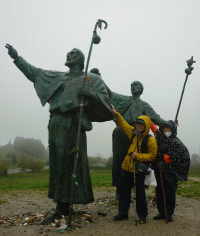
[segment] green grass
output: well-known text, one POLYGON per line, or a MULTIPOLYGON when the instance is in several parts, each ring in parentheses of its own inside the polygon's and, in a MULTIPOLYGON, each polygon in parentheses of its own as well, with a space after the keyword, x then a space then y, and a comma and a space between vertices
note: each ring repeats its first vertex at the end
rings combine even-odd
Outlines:
POLYGON ((9 174, 5 177, 1 177, 0 180, 0 190, 6 190, 4 191, 13 190, 19 190, 36 189, 40 189, 44 190, 48 189, 48 184, 49 174, 47 170, 44 170, 39 173, 25 173, 9 174))
MULTIPOLYGON (((39 173, 27 173, 9 174, 5 177, 1 177, 0 180, 0 191, 8 191, 12 192, 12 190, 42 190, 46 191, 48 190, 49 178, 49 171, 47 170, 43 170, 39 173)), ((115 187, 112 187, 112 170, 110 169, 94 169, 90 171, 92 184, 93 188, 98 190, 115 191, 115 187)), ((196 181, 189 180, 186 182, 179 182, 177 193, 178 194, 184 197, 192 197, 198 199, 200 199, 200 182, 196 181)), ((194 175, 192 174, 189 176, 194 177, 200 177, 200 175, 194 175)))
POLYGON ((102 169, 100 170, 91 170, 90 172, 92 184, 93 187, 111 187, 112 185, 112 170, 108 169, 102 169))
MULTIPOLYGON (((9 174, 5 177, 1 177, 0 180, 0 190, 6 191, 11 190, 22 190, 35 189, 46 190, 48 189, 49 179, 49 171, 47 170, 43 170, 39 173, 25 173, 9 174)), ((99 170, 91 170, 91 178, 92 184, 94 188, 105 187, 112 187, 112 171, 107 169, 101 169, 99 170)))
POLYGON ((199 181, 195 181, 189 180, 186 182, 179 182, 177 192, 177 194, 182 196, 185 197, 191 197, 196 199, 200 199, 200 183, 199 181))
MULTIPOLYGON (((191 173, 190 172, 189 177, 196 177, 200 178, 200 174, 195 173, 191 173)), ((199 172, 199 171, 198 170, 198 172, 199 172)))

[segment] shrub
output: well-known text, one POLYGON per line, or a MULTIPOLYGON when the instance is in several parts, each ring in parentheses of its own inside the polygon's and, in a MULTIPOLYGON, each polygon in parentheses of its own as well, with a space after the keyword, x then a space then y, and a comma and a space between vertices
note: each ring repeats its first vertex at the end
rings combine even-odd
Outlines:
POLYGON ((10 152, 9 153, 8 152, 6 156, 9 160, 10 158, 12 162, 12 164, 16 164, 17 162, 17 156, 14 152, 10 152))
POLYGON ((0 164, 0 176, 6 176, 7 174, 8 169, 7 165, 5 161, 2 161, 0 164))
POLYGON ((108 169, 111 169, 113 164, 113 157, 109 157, 107 161, 106 165, 108 169))
POLYGON ((42 161, 39 160, 34 158, 31 158, 27 160, 27 168, 32 170, 33 173, 37 173, 40 172, 41 169, 43 169, 44 165, 42 161))
POLYGON ((28 155, 21 154, 20 161, 18 165, 21 169, 21 171, 25 171, 25 170, 27 167, 27 160, 26 156, 28 155))

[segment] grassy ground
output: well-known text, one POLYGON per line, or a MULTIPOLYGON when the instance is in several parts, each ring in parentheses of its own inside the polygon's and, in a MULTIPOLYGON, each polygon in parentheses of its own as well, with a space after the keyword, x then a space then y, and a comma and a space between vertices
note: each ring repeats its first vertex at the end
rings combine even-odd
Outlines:
MULTIPOLYGON (((41 189, 45 190, 48 189, 49 177, 49 171, 47 170, 43 170, 39 173, 25 173, 9 174, 5 177, 1 177, 0 180, 0 190, 10 190, 37 189, 41 189)), ((112 183, 112 177, 111 170, 103 169, 96 169, 90 171, 92 183, 93 187, 111 187, 112 183)))
POLYGON ((48 170, 44 170, 39 173, 25 173, 9 174, 5 177, 1 177, 0 180, 0 191, 2 190, 6 191, 13 190, 18 190, 37 189, 44 189, 42 190, 48 189, 48 184, 49 174, 48 170))
MULTIPOLYGON (((49 172, 48 170, 43 170, 39 173, 26 173, 10 174, 6 176, 8 177, 1 177, 0 180, 0 193, 1 191, 24 190, 32 189, 39 190, 48 190, 49 172)), ((93 189, 103 189, 109 191, 111 191, 115 189, 112 185, 112 171, 109 169, 94 169, 90 171, 93 189)), ((184 197, 193 197, 199 199, 200 199, 200 182, 196 181, 189 180, 186 182, 179 182, 179 186, 177 191, 177 195, 178 194, 184 197)), ((195 174, 194 176, 191 172, 191 176, 196 177, 200 177, 200 175, 195 174)))
POLYGON ((200 199, 200 183, 199 181, 195 181, 189 180, 186 182, 179 182, 177 193, 177 194, 182 196, 185 197, 192 197, 196 199, 200 199))

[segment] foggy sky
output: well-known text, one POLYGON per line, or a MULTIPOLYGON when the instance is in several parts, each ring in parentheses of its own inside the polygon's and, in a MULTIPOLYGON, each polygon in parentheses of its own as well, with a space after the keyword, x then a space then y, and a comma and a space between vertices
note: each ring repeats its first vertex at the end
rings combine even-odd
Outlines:
MULTIPOLYGON (((136 79, 144 84, 144 91, 140 98, 148 102, 160 116, 166 120, 174 120, 186 75, 184 71, 187 67, 186 61, 193 56, 196 63, 193 64, 194 70, 188 79, 179 114, 178 136, 188 148, 191 155, 195 153, 200 154, 200 94, 200 1, 173 0, 169 1, 162 0, 154 1, 104 1, 59 0, 55 1, 51 0, 0 0, 0 7, 1 16, 0 21, 1 36, 0 41, 0 102, 1 106, 0 113, 0 146, 14 141, 16 136, 28 138, 40 139, 44 145, 48 146, 48 133, 49 105, 42 106, 32 84, 13 63, 13 61, 9 56, 5 47, 6 42, 13 45, 21 56, 31 64, 42 69, 64 71, 69 70, 65 65, 66 54, 75 47, 81 49, 87 57, 95 24, 98 19, 102 19, 108 22, 108 29, 96 30, 101 38, 101 43, 93 46, 89 69, 98 67, 105 82, 111 90, 117 93, 130 96, 130 84, 136 79)), ((100 155, 105 158, 112 156, 112 132, 116 125, 113 121, 102 123, 93 123, 93 131, 87 132, 88 148, 88 156, 95 156, 100 155)))

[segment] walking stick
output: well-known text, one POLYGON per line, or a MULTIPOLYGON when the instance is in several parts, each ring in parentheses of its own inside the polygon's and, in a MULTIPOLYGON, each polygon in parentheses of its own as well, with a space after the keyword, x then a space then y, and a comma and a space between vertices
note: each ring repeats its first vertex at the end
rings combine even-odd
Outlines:
POLYGON ((192 66, 193 63, 196 63, 196 61, 193 61, 193 57, 192 55, 191 60, 190 58, 187 62, 186 60, 188 68, 185 69, 185 73, 187 74, 186 77, 183 88, 179 103, 175 119, 176 124, 178 124, 178 120, 177 120, 180 107, 182 100, 182 99, 184 92, 186 84, 188 77, 192 72, 192 71, 194 68, 192 66))
POLYGON ((136 200, 136 185, 135 172, 135 159, 134 161, 134 200, 136 200))
MULTIPOLYGON (((135 208, 136 213, 137 215, 136 202, 136 183, 135 170, 135 159, 134 162, 134 194, 135 208)), ((137 227, 137 220, 135 220, 135 224, 137 227)), ((134 151, 135 151, 135 150, 134 149, 134 151)))
MULTIPOLYGON (((76 147, 71 151, 75 153, 74 167, 73 170, 72 178, 72 182, 70 195, 69 210, 68 228, 71 228, 72 214, 73 208, 74 190, 75 184, 79 184, 76 182, 75 183, 76 177, 76 172, 78 159, 80 146, 81 127, 82 122, 82 118, 84 102, 84 98, 85 97, 81 96, 79 106, 80 107, 78 121, 78 129, 77 136, 76 147)), ((87 73, 90 59, 93 43, 96 44, 100 43, 100 38, 97 34, 96 32, 97 26, 101 29, 102 22, 106 23, 105 24, 105 30, 107 27, 107 22, 106 22, 103 20, 98 19, 98 21, 96 22, 91 43, 90 48, 88 55, 85 72, 84 74, 84 78, 88 80, 90 82, 89 78, 87 77, 87 73)), ((84 87, 85 85, 86 80, 84 80, 84 87)))
POLYGON ((161 185, 163 194, 164 204, 165 215, 166 219, 166 223, 168 223, 168 218, 167 214, 166 201, 164 188, 163 183, 162 175, 161 162, 159 158, 160 175, 161 183, 161 185))

